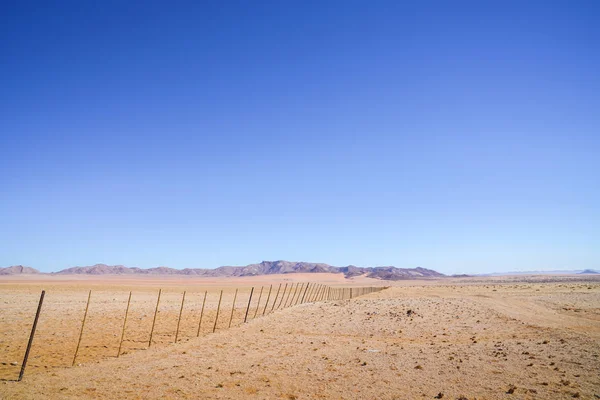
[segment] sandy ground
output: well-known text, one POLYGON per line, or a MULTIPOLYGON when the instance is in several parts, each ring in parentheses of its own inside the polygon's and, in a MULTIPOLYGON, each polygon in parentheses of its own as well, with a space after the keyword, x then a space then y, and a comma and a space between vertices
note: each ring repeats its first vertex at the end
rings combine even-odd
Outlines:
MULTIPOLYGON (((238 289, 237 307, 245 312, 250 286, 255 286, 306 281, 307 277, 287 275, 212 282, 183 280, 126 282, 114 279, 42 282, 11 279, 0 281, 0 332, 4 381, 0 382, 0 398, 231 398, 257 398, 412 399, 416 398, 473 399, 552 399, 571 398, 594 399, 600 398, 600 278, 575 276, 449 279, 432 281, 402 281, 388 289, 349 300, 338 300, 299 305, 258 316, 244 325, 242 311, 235 311, 232 328, 227 330, 234 292, 238 289), (9 362, 20 362, 41 286, 48 290, 47 302, 24 382, 12 382, 20 369, 9 362), (211 310, 220 286, 226 288, 227 301, 222 322, 213 335, 211 323, 203 328, 200 337, 195 337, 202 294, 209 289, 211 310), (76 368, 70 366, 89 287, 93 296, 76 368), (164 305, 160 309, 153 346, 147 350, 147 337, 159 285, 164 287, 164 305), (129 289, 134 291, 124 353, 119 359, 116 354, 129 289), (172 344, 183 289, 188 291, 179 343, 172 344)), ((350 284, 341 277, 308 275, 332 285, 350 284)), ((356 286, 365 284, 361 277, 351 283, 356 286)))

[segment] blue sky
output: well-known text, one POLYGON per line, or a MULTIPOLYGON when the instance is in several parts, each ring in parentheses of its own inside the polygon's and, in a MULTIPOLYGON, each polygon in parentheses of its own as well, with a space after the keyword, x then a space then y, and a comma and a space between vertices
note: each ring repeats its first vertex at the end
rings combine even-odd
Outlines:
POLYGON ((253 2, 109 2, 2 3, 0 13, 0 266, 24 264, 46 271, 97 263, 147 267, 164 265, 176 268, 243 265, 264 260, 318 261, 337 265, 427 267, 449 274, 523 270, 600 268, 600 24, 600 7, 595 1, 253 2))

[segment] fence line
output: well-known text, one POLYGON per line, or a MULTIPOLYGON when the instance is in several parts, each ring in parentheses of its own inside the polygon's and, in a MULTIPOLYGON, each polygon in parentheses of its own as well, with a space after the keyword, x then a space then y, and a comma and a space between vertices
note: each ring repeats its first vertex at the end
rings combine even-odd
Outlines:
MULTIPOLYGON (((336 301, 352 299, 388 288, 386 287, 335 288, 324 284, 299 282, 295 284, 279 283, 275 296, 272 299, 273 285, 269 286, 264 305, 262 299, 265 286, 261 286, 256 305, 252 304, 255 287, 251 287, 243 319, 235 323, 246 323, 251 319, 271 314, 278 310, 304 304, 325 301, 336 301), (252 316, 250 312, 250 307, 255 307, 252 316), (258 313, 262 306, 262 314, 258 313)), ((186 319, 185 314, 189 313, 185 309, 187 291, 183 291, 178 313, 175 310, 176 325, 174 343, 181 342, 180 336, 190 338, 189 331, 186 335, 185 325, 190 319, 190 314, 186 319)), ((132 308, 132 291, 130 291, 127 301, 122 325, 119 324, 120 336, 116 358, 127 352, 122 352, 125 336, 133 337, 129 341, 134 341, 133 336, 127 335, 128 327, 128 321, 132 308)), ((88 292, 87 300, 71 365, 75 366, 80 351, 91 302, 92 290, 88 292)), ((41 296, 18 381, 22 379, 27 361, 31 348, 38 320, 45 291, 43 291, 41 296)), ((154 342, 154 334, 157 324, 163 289, 159 289, 151 325, 149 339, 147 343, 149 349, 154 342)), ((206 312, 208 290, 204 290, 196 334, 196 338, 200 336, 202 325, 206 312)), ((220 291, 212 329, 213 334, 217 330, 221 306, 223 301, 223 290, 220 291)), ((230 316, 227 327, 231 328, 234 322, 239 289, 235 288, 230 316)), ((165 316, 160 318, 164 327, 165 320, 173 320, 168 311, 165 316)), ((166 334, 170 338, 173 331, 169 330, 166 334)), ((130 323, 130 332, 135 325, 130 323)), ((109 347, 96 345, 87 347, 109 347)), ((158 339, 159 344, 166 341, 158 339)), ((87 335, 95 333, 93 329, 87 335)), ((164 339, 165 334, 160 334, 164 339)), ((191 313, 197 315, 196 311, 191 313)))

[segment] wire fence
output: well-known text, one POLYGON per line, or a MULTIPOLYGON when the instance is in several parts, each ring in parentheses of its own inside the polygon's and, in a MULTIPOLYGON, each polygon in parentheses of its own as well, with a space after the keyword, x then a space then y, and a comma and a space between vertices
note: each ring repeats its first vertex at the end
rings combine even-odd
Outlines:
POLYGON ((337 288, 317 283, 287 283, 255 287, 180 291, 157 291, 121 292, 97 290, 85 292, 85 296, 61 293, 49 297, 44 306, 45 290, 41 295, 34 308, 31 300, 26 304, 16 304, 13 310, 8 307, 3 309, 0 322, 6 321, 6 313, 19 312, 21 324, 0 325, 0 354, 6 361, 0 363, 0 380, 22 380, 26 366, 37 369, 68 367, 109 357, 115 357, 156 346, 176 343, 237 326, 284 309, 308 303, 345 300, 380 291, 388 287, 359 287, 337 288), (33 309, 37 310, 32 325, 30 320, 33 309), (24 355, 21 362, 13 361, 19 354, 24 355), (28 324, 31 330, 25 329, 28 324))

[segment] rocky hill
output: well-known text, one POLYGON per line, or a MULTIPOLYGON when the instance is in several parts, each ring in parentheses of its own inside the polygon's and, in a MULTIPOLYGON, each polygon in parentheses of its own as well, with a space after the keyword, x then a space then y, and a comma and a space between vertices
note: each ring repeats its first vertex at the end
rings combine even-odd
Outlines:
POLYGON ((0 275, 10 275, 31 274, 39 274, 41 273, 37 270, 33 268, 20 265, 15 266, 5 267, 0 267, 0 275))
POLYGON ((120 265, 111 266, 103 264, 98 264, 91 266, 69 268, 58 272, 55 274, 84 274, 93 275, 116 274, 174 275, 188 275, 212 277, 234 277, 294 273, 343 273, 347 278, 362 275, 373 278, 387 280, 397 280, 446 276, 430 269, 420 268, 397 268, 392 266, 382 267, 371 267, 367 268, 353 266, 337 267, 322 263, 292 262, 280 260, 281 261, 264 261, 260 263, 243 266, 223 266, 213 269, 177 269, 166 267, 161 267, 145 269, 120 265))

